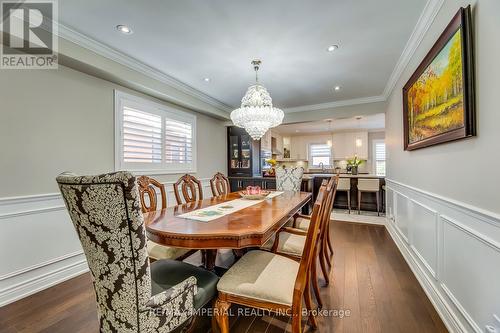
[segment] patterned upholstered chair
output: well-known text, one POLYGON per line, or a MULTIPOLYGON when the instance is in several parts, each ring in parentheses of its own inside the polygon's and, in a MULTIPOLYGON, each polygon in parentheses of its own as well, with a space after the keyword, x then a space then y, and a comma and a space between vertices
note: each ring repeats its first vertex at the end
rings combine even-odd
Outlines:
POLYGON ((278 191, 292 191, 296 192, 300 191, 303 174, 304 170, 301 166, 300 168, 276 168, 276 185, 278 191))
POLYGON ((202 307, 215 295, 218 278, 212 273, 186 263, 172 260, 157 260, 150 265, 146 249, 145 227, 140 207, 136 178, 126 171, 95 176, 78 176, 66 173, 56 177, 68 211, 81 242, 92 276, 98 307, 100 332, 170 332, 184 326, 188 325, 195 309, 202 307))

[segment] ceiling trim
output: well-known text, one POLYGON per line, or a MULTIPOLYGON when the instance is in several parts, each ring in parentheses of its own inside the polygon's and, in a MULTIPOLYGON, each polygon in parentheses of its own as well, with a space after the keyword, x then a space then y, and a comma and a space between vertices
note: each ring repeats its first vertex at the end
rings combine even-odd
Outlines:
POLYGON ((225 112, 230 112, 233 108, 226 104, 188 85, 168 75, 161 71, 143 63, 138 60, 108 46, 94 39, 60 23, 56 23, 58 26, 58 36, 83 47, 95 53, 118 63, 151 78, 155 79, 192 97, 200 100, 208 104, 225 112))
POLYGON ((414 29, 398 61, 395 66, 382 95, 386 101, 392 93, 396 85, 417 49, 430 27, 442 6, 445 0, 428 0, 421 15, 420 16, 414 29))
POLYGON ((290 113, 308 111, 321 110, 339 107, 346 106, 363 104, 386 101, 385 100, 384 96, 380 95, 381 96, 375 96, 358 98, 354 99, 344 100, 337 101, 310 105, 301 106, 288 108, 284 108, 283 111, 286 113, 290 113))
MULTIPOLYGON (((167 85, 228 113, 234 108, 158 70, 135 59, 92 38, 59 23, 55 23, 58 25, 58 36, 81 46, 102 56, 159 81, 167 85)), ((434 20, 443 4, 445 0, 428 0, 406 45, 391 74, 382 94, 381 95, 336 101, 325 103, 286 108, 283 110, 288 113, 323 110, 338 107, 387 101, 397 83, 434 20)))

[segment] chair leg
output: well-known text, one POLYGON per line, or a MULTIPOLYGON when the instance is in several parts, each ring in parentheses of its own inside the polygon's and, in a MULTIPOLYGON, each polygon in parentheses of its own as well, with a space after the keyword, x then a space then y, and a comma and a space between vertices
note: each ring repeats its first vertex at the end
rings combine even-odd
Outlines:
POLYGON ((379 195, 379 191, 377 191, 376 194, 377 211, 377 216, 380 216, 379 201, 380 200, 379 197, 380 197, 379 195))
POLYGON ((350 194, 350 190, 348 190, 347 193, 348 209, 349 215, 351 212, 351 201, 350 194))
POLYGON ((327 229, 326 230, 325 235, 327 242, 328 247, 331 254, 331 257, 334 253, 331 241, 330 232, 330 225, 331 221, 328 221, 327 225, 327 229))
POLYGON ((318 284, 317 267, 317 263, 315 259, 311 266, 311 282, 317 303, 319 308, 323 308, 323 304, 320 293, 318 284))
POLYGON ((311 326, 313 329, 317 329, 317 322, 315 317, 313 314, 312 302, 311 297, 310 290, 310 279, 308 279, 309 281, 306 282, 306 285, 304 293, 304 299, 306 307, 308 311, 308 316, 309 322, 311 326))
POLYGON ((326 260, 325 255, 322 247, 321 246, 319 255, 320 265, 324 278, 326 286, 327 285, 329 285, 329 276, 325 261, 326 260))
POLYGON ((229 333, 229 319, 228 312, 230 305, 227 301, 221 300, 220 297, 216 300, 215 308, 215 312, 216 322, 217 322, 220 329, 221 333, 229 333))
POLYGON ((358 215, 360 214, 361 198, 361 191, 358 190, 358 215))
POLYGON ((321 239, 321 244, 324 255, 325 256, 326 262, 329 265, 327 266, 331 266, 331 257, 330 252, 328 248, 328 244, 326 230, 324 230, 324 233, 321 239))
MULTIPOLYGON (((301 304, 298 304, 292 308, 292 333, 301 333, 302 329, 302 308, 301 304)), ((297 302, 300 303, 302 302, 297 302)))

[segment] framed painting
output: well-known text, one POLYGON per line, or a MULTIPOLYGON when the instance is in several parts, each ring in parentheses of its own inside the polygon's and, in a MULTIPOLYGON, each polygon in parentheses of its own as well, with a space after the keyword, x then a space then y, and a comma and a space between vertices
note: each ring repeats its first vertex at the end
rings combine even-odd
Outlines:
POLYGON ((459 10, 422 62, 403 88, 404 150, 413 150, 476 135, 475 120, 474 75, 471 17, 471 10, 469 6, 459 10))

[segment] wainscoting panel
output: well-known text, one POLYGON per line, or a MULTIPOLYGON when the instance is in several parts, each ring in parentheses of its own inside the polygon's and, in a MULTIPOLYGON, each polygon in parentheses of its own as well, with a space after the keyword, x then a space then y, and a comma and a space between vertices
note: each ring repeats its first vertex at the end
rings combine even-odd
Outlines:
POLYGON ((437 310, 450 332, 485 332, 485 325, 495 325, 493 314, 500 315, 500 285, 498 281, 500 274, 500 215, 492 213, 388 179, 386 183, 388 230, 417 278, 437 310), (405 226, 408 232, 405 236, 405 226))
POLYGON ((418 221, 418 223, 413 223, 409 222, 410 234, 410 243, 414 252, 419 258, 433 277, 437 278, 437 260, 438 217, 438 213, 434 210, 416 201, 411 200, 410 209, 411 212, 409 221, 418 221))
MULTIPOLYGON (((8 198, 0 198, 0 264, 0 306, 2 306, 88 271, 88 267, 79 241, 66 209, 60 193, 47 194, 8 198)), ((167 193, 167 202, 168 206, 176 205, 172 182, 164 183, 167 193)), ((200 179, 203 186, 204 199, 212 197, 209 179, 200 179)))
POLYGON ((395 192, 395 209, 394 207, 395 215, 395 222, 397 230, 399 231, 404 240, 408 243, 409 235, 410 211, 409 213, 410 206, 410 202, 406 196, 400 193, 395 192))

